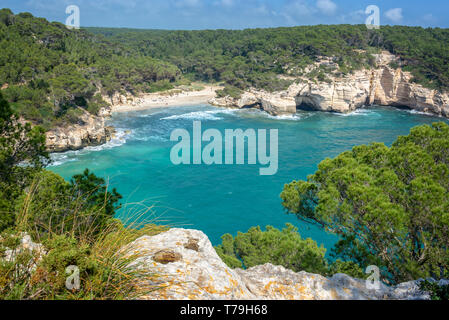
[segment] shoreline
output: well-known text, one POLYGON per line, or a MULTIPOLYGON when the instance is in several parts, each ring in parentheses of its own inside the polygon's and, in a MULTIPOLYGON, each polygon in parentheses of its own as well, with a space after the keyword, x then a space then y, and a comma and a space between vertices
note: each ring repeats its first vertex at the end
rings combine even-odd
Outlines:
POLYGON ((197 84, 193 85, 200 86, 201 90, 186 89, 182 87, 175 88, 167 91, 140 95, 135 97, 125 96, 118 96, 119 102, 110 105, 110 107, 98 117, 84 112, 84 125, 74 125, 67 127, 58 127, 48 131, 46 134, 46 144, 47 150, 51 153, 64 153, 70 151, 74 151, 81 150, 87 147, 104 145, 114 138, 114 130, 107 125, 107 118, 113 114, 151 109, 202 104, 206 104, 212 99, 216 97, 216 91, 223 88, 217 85, 197 84), (121 102, 125 99, 126 103, 121 102))
POLYGON ((214 85, 204 85, 204 89, 196 91, 188 91, 176 92, 177 89, 172 89, 171 91, 146 94, 139 97, 135 101, 111 106, 111 113, 118 113, 136 111, 140 111, 150 109, 181 106, 192 105, 204 103, 208 103, 212 99, 216 97, 216 91, 222 88, 222 87, 214 85))

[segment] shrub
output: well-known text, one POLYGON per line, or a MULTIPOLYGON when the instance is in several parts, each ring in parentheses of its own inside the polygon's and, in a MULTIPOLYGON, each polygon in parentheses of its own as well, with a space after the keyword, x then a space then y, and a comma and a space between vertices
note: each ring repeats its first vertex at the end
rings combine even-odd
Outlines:
POLYGON ((157 277, 151 270, 140 265, 129 265, 142 255, 138 254, 129 255, 123 248, 132 241, 143 235, 154 235, 166 229, 149 224, 141 230, 123 227, 119 222, 103 230, 102 236, 92 239, 84 236, 82 241, 66 235, 53 234, 42 243, 46 253, 41 256, 38 252, 25 249, 18 250, 23 233, 12 233, 4 232, 0 240, 0 299, 12 299, 16 300, 29 299, 43 300, 62 299, 108 299, 131 299, 142 296, 153 290, 157 290, 157 286, 152 285, 157 277), (79 288, 69 289, 66 284, 69 275, 67 271, 69 266, 77 266, 79 273, 79 288), (15 249, 17 253, 12 261, 6 261, 3 255, 6 250, 15 249))
POLYGON ((447 227, 449 223, 449 143, 449 125, 442 123, 436 123, 431 126, 426 125, 413 128, 408 136, 399 137, 391 148, 379 143, 356 147, 351 151, 344 152, 334 159, 327 159, 320 163, 316 173, 308 177, 308 181, 295 181, 285 186, 281 196, 285 209, 307 223, 313 223, 342 237, 333 250, 333 255, 347 261, 355 261, 363 269, 371 265, 378 265, 386 282, 395 283, 430 277, 442 277, 449 269, 449 232, 447 227))
POLYGON ((435 282, 431 282, 426 280, 427 281, 422 281, 420 284, 420 288, 421 290, 429 293, 432 300, 449 300, 449 285, 439 285, 439 284, 435 282))
POLYGON ((149 92, 153 93, 157 92, 170 90, 174 88, 170 81, 166 80, 161 80, 156 82, 155 82, 150 85, 150 89, 149 92))
POLYGON ((229 96, 235 99, 240 99, 243 92, 242 90, 236 87, 230 86, 225 86, 225 88, 216 92, 218 97, 224 97, 229 96))
POLYGON ((243 267, 249 268, 267 263, 271 263, 275 265, 280 265, 294 271, 303 271, 326 274, 327 270, 327 263, 325 259, 325 254, 326 250, 323 246, 319 247, 316 242, 311 239, 302 239, 296 228, 292 224, 287 224, 285 228, 281 231, 271 226, 266 226, 266 231, 262 231, 259 227, 253 227, 246 233, 239 232, 235 238, 228 234, 222 237, 223 243, 216 248, 216 251, 223 260, 230 268, 243 267))
POLYGON ((363 272, 363 271, 358 264, 352 261, 347 261, 337 260, 330 264, 330 265, 328 273, 329 275, 333 275, 338 273, 342 273, 350 276, 357 279, 366 279, 369 275, 363 272))

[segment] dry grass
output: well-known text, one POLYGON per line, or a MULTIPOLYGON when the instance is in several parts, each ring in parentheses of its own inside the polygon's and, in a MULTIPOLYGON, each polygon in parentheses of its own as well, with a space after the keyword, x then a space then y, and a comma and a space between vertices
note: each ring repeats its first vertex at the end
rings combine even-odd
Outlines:
MULTIPOLYGON (((50 212, 48 219, 37 219, 36 214, 32 211, 36 209, 34 201, 39 191, 40 180, 36 179, 31 185, 23 202, 22 208, 17 218, 16 234, 21 236, 25 232, 31 234, 35 242, 47 244, 62 239, 76 239, 76 246, 69 249, 82 252, 88 247, 85 259, 88 264, 96 267, 80 273, 81 287, 79 291, 72 291, 65 288, 64 282, 66 275, 61 275, 61 270, 52 269, 46 262, 47 257, 52 255, 57 257, 61 256, 61 262, 69 250, 52 249, 32 269, 28 268, 29 273, 15 279, 14 274, 22 268, 23 262, 16 260, 13 264, 9 264, 9 269, 4 266, 1 270, 0 278, 7 282, 12 291, 20 288, 19 292, 3 292, 0 296, 18 299, 134 299, 147 295, 158 288, 155 284, 158 277, 148 266, 135 264, 135 261, 143 256, 144 252, 137 250, 131 250, 130 244, 138 238, 144 235, 155 235, 169 228, 156 225, 156 221, 152 212, 153 207, 143 205, 129 216, 123 223, 115 219, 100 228, 97 222, 104 217, 104 207, 88 210, 80 197, 72 197, 73 203, 66 218, 58 219, 50 212)), ((56 257, 52 265, 59 265, 56 257)))

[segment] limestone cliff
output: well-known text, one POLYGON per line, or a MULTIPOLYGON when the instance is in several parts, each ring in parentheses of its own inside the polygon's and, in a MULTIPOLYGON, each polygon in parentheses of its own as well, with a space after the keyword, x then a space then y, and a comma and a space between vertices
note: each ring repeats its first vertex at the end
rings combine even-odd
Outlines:
MULTIPOLYGON (((257 107, 274 115, 294 113, 299 109, 346 113, 367 105, 379 105, 405 107, 422 112, 426 112, 445 117, 449 117, 449 94, 429 89, 412 82, 412 75, 402 70, 399 59, 385 51, 381 54, 374 55, 376 60, 376 68, 359 70, 350 75, 342 77, 336 73, 329 73, 326 81, 309 80, 306 76, 297 78, 293 84, 285 91, 271 93, 261 90, 252 89, 244 92, 239 99, 228 97, 211 99, 210 103, 219 106, 242 108, 251 107, 257 107), (391 62, 395 62, 399 67, 395 69, 391 67, 391 62)), ((317 68, 322 64, 329 64, 328 58, 316 63, 317 68)))
POLYGON ((280 266, 275 266, 268 264, 244 270, 238 269, 232 270, 224 264, 215 251, 206 235, 199 230, 172 229, 155 236, 145 236, 138 239, 125 249, 130 253, 140 257, 132 264, 139 267, 153 270, 158 276, 159 281, 151 284, 161 287, 141 299, 168 299, 197 300, 208 299, 256 300, 272 299, 287 300, 292 299, 297 300, 306 299, 319 300, 392 299, 429 299, 428 294, 421 292, 416 281, 401 284, 395 287, 380 286, 378 290, 368 288, 365 281, 355 279, 343 274, 337 274, 330 278, 304 272, 295 273, 280 266))
POLYGON ((110 96, 106 95, 103 95, 102 98, 104 101, 108 102, 112 109, 115 107, 122 105, 137 106, 141 105, 145 103, 144 95, 142 94, 143 93, 134 95, 130 93, 125 91, 125 93, 121 93, 117 92, 110 96))
POLYGON ((111 114, 109 110, 104 108, 100 111, 98 116, 95 116, 87 112, 80 108, 83 112, 77 124, 66 127, 58 127, 51 130, 46 133, 46 140, 47 150, 50 152, 61 152, 71 150, 78 150, 88 146, 100 145, 109 141, 114 131, 114 128, 105 126, 105 117, 111 114))

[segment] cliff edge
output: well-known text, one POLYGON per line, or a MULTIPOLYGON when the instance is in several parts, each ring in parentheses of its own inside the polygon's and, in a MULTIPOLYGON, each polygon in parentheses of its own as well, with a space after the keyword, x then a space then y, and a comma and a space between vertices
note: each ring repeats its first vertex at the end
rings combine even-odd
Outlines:
POLYGON ((46 132, 46 147, 49 152, 62 152, 72 150, 78 150, 88 146, 92 146, 101 145, 111 140, 114 132, 114 128, 105 125, 105 118, 110 115, 110 109, 104 109, 100 110, 99 115, 93 115, 81 108, 79 108, 83 113, 76 124, 66 127, 57 127, 46 132))
POLYGON ((338 67, 332 58, 323 58, 314 65, 307 67, 309 72, 314 69, 318 69, 323 66, 334 71, 327 73, 327 78, 321 81, 309 79, 305 76, 294 79, 294 83, 286 90, 272 93, 261 90, 251 89, 245 92, 238 98, 227 97, 211 99, 210 103, 217 106, 240 108, 256 107, 273 115, 289 114, 296 113, 297 110, 308 110, 347 113, 368 105, 377 105, 402 107, 449 118, 449 94, 426 88, 412 81, 413 77, 409 72, 402 71, 400 58, 387 52, 374 55, 375 61, 375 67, 356 71, 352 74, 344 76, 339 75, 338 67))
POLYGON ((262 265, 245 270, 239 269, 232 270, 220 259, 208 238, 203 232, 195 230, 179 229, 170 229, 169 231, 153 236, 143 236, 129 245, 126 250, 131 254, 138 254, 139 258, 132 264, 141 268, 151 268, 158 276, 156 282, 151 284, 161 288, 142 298, 152 300, 212 300, 216 299, 235 300, 333 300, 424 299, 429 299, 429 295, 420 291, 418 281, 414 281, 401 284, 395 287, 389 287, 382 284, 378 290, 368 289, 365 280, 354 279, 344 274, 337 274, 330 278, 304 272, 295 273, 282 267, 269 264, 262 265))

